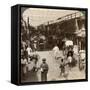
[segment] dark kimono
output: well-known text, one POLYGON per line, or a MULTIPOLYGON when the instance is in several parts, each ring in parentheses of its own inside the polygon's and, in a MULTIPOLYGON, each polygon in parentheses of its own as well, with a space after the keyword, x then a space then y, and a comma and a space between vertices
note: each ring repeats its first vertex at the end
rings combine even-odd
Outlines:
POLYGON ((41 67, 42 71, 41 72, 41 81, 47 81, 47 75, 48 71, 49 67, 48 69, 48 64, 46 63, 42 63, 40 67, 41 67))

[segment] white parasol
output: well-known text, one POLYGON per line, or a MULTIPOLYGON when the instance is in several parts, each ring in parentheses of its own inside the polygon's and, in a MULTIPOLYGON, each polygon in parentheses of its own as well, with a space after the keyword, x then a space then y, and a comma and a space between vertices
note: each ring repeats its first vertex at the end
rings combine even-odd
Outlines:
POLYGON ((69 40, 68 39, 65 43, 66 46, 73 46, 73 41, 69 40))

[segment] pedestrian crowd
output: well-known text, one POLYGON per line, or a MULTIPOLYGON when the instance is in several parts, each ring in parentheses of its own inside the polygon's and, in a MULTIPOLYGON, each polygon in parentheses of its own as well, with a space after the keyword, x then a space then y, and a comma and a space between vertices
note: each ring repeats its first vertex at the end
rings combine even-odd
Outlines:
MULTIPOLYGON (((41 81, 47 81, 47 75, 49 70, 49 66, 47 62, 46 58, 42 58, 42 62, 39 67, 38 65, 37 67, 37 64, 40 59, 40 57, 37 52, 35 48, 34 52, 33 50, 30 46, 30 45, 25 42, 22 42, 21 45, 21 79, 24 80, 28 80, 26 79, 33 76, 30 76, 35 74, 36 76, 37 74, 37 72, 40 71, 41 73, 41 81), (34 74, 32 74, 33 72, 34 74)), ((74 57, 74 53, 72 49, 71 48, 69 49, 67 54, 62 57, 59 55, 58 54, 59 50, 58 46, 56 46, 53 48, 54 56, 55 60, 60 60, 60 64, 59 66, 60 72, 59 70, 60 74, 60 77, 63 77, 67 80, 68 79, 69 71, 71 71, 71 69, 77 65, 77 61, 74 57)))
POLYGON ((39 69, 41 72, 41 81, 47 81, 47 76, 48 70, 49 68, 47 63, 46 62, 46 58, 44 58, 43 57, 42 62, 41 64, 38 68, 37 63, 40 58, 40 57, 37 52, 37 51, 32 49, 29 44, 28 44, 25 42, 21 42, 21 78, 22 80, 26 80, 30 77, 32 77, 32 75, 36 75, 39 69))

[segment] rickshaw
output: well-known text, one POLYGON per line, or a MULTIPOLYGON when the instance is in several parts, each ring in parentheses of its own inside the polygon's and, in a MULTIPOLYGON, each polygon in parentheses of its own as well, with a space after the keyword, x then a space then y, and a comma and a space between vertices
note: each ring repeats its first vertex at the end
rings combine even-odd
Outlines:
POLYGON ((77 61, 75 57, 73 49, 74 45, 73 46, 73 41, 69 40, 65 41, 65 46, 64 53, 64 57, 65 57, 67 61, 65 62, 68 62, 70 66, 73 66, 71 67, 76 66, 77 62, 77 61), (69 56, 73 57, 72 58, 72 60, 69 59, 69 56))
POLYGON ((79 53, 79 70, 84 70, 85 68, 85 50, 80 50, 79 53))
POLYGON ((69 50, 70 51, 73 51, 73 42, 74 41, 69 40, 65 41, 64 54, 64 55, 68 55, 69 50))

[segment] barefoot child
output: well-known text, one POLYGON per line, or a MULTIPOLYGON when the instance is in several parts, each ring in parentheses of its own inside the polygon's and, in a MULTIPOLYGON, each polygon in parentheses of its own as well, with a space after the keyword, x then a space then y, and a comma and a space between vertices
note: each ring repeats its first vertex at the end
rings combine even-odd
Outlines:
POLYGON ((63 59, 61 59, 61 63, 59 68, 61 69, 60 76, 64 76, 65 70, 65 64, 63 59))

